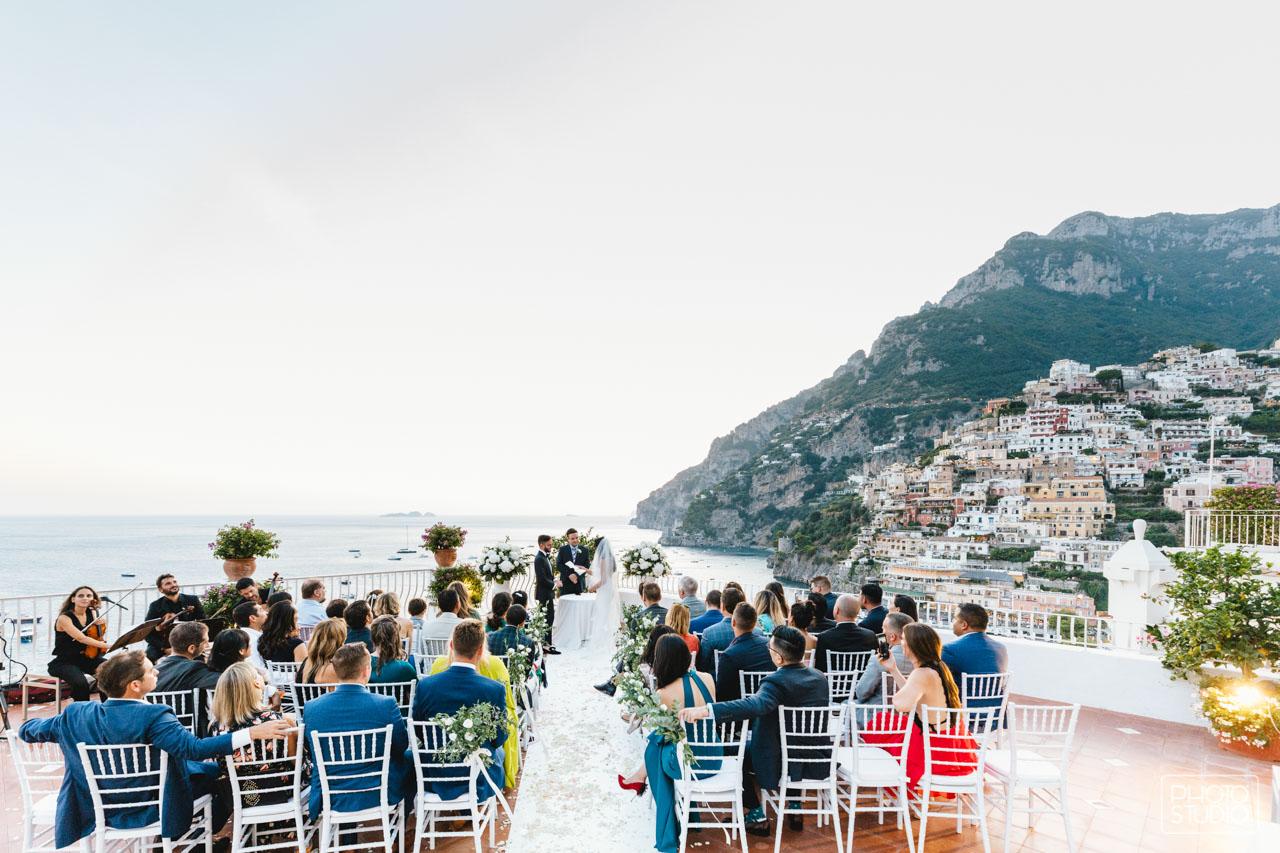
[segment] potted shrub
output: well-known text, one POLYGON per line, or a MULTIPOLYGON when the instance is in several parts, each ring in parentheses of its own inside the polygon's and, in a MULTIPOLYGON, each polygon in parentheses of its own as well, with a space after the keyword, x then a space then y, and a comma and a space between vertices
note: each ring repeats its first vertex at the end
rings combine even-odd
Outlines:
POLYGON ((209 545, 214 557, 223 560, 223 568, 227 577, 233 581, 252 576, 256 569, 256 557, 275 558, 281 541, 275 534, 255 527, 255 520, 251 519, 243 524, 226 526, 219 529, 215 538, 209 545))
POLYGON ((216 635, 217 631, 223 630, 233 627, 232 610, 243 600, 233 583, 229 582, 209 586, 201 597, 201 603, 208 620, 220 620, 221 624, 214 631, 214 626, 210 624, 210 637, 216 635))
POLYGON ((421 547, 432 552, 438 567, 445 568, 453 566, 457 558, 457 551, 464 543, 468 531, 458 526, 437 523, 428 528, 422 536, 423 543, 421 547))
POLYGON ((1172 553, 1170 558, 1178 570, 1178 579, 1167 584, 1157 600, 1171 605, 1173 617, 1159 625, 1147 626, 1154 647, 1163 654, 1162 664, 1173 673, 1172 678, 1193 678, 1200 687, 1200 712, 1222 745, 1231 751, 1272 760, 1280 760, 1280 697, 1273 682, 1256 677, 1257 670, 1273 667, 1280 658, 1280 587, 1261 578, 1262 562, 1257 553, 1215 547, 1204 551, 1172 553), (1223 675, 1206 671, 1207 667, 1234 668, 1241 674, 1223 675))
POLYGON ((466 585, 471 599, 472 606, 478 609, 484 600, 484 583, 480 575, 471 564, 461 564, 448 567, 440 567, 436 572, 434 577, 429 586, 432 604, 438 599, 440 594, 447 586, 455 581, 460 581, 466 585))

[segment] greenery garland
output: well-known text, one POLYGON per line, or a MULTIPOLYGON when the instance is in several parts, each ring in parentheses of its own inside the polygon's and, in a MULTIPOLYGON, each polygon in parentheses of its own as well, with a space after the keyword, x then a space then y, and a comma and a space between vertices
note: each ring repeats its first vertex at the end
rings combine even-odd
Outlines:
POLYGON ((494 757, 486 745, 496 739, 499 733, 507 728, 509 720, 507 710, 486 702, 481 702, 460 709, 453 714, 437 714, 430 722, 440 725, 445 733, 445 743, 440 752, 441 759, 446 763, 462 763, 474 756, 486 767, 492 763, 494 757))

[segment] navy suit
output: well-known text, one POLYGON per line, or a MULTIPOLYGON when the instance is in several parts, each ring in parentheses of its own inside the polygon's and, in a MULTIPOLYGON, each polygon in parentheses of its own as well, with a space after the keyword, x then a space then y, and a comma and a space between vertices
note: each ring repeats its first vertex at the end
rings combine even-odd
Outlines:
POLYGON ((762 636, 752 633, 736 637, 727 649, 721 655, 719 668, 715 676, 716 696, 717 701, 724 702, 741 698, 739 671, 767 671, 772 672, 776 670, 768 648, 770 642, 762 636))
POLYGON ((708 628, 723 621, 724 615, 721 609, 709 609, 702 615, 691 620, 690 629, 691 633, 700 634, 708 628))
MULTIPOLYGON (((218 764, 200 762, 233 752, 233 734, 198 740, 185 729, 168 706, 123 699, 110 699, 103 703, 77 702, 55 717, 27 721, 19 731, 24 742, 58 742, 64 755, 66 770, 57 799, 55 842, 59 848, 71 845, 95 830, 95 818, 86 776, 76 744, 96 745, 146 743, 170 755, 162 813, 158 816, 154 808, 109 811, 111 826, 118 828, 140 828, 160 819, 163 837, 178 838, 190 829, 194 799, 210 791, 219 772, 218 764)), ((143 786, 154 783, 153 777, 137 776, 116 787, 143 786)))
POLYGON ((861 652, 874 651, 879 647, 876 634, 851 622, 838 623, 832 628, 818 635, 814 658, 814 666, 823 672, 827 672, 827 651, 846 652, 861 652))
POLYGON ((883 622, 888 612, 887 608, 882 604, 867 611, 864 615, 863 619, 859 622, 859 626, 871 631, 872 633, 879 634, 883 633, 883 622))
MULTIPOLYGON (((1007 651, 1004 645, 992 639, 984 632, 970 632, 943 646, 942 653, 942 661, 948 666, 959 689, 963 690, 963 675, 968 674, 987 674, 1008 672, 1007 651)), ((976 700, 970 703, 972 707, 994 707, 999 705, 999 701, 994 699, 976 700)))
POLYGON ((566 595, 582 593, 586 590, 583 570, 589 567, 590 562, 587 550, 583 545, 576 546, 576 555, 570 545, 566 544, 559 549, 557 556, 557 568, 562 581, 561 594, 566 595), (570 574, 577 574, 579 580, 575 581, 570 579, 570 574))
MULTIPOLYGON (((318 733, 352 732, 392 726, 389 775, 387 792, 388 804, 393 805, 404 799, 404 793, 412 772, 406 754, 409 743, 406 725, 394 698, 371 693, 363 684, 340 684, 329 693, 308 701, 304 707, 303 718, 308 744, 313 757, 309 806, 312 817, 318 817, 322 811, 322 791, 314 736, 318 733)), ((345 795, 339 792, 345 789, 370 787, 369 777, 348 780, 334 776, 330 772, 331 805, 338 811, 356 811, 376 807, 379 803, 378 791, 370 791, 345 795)), ((367 764, 347 765, 334 769, 347 773, 367 772, 378 768, 374 761, 367 764)))
MULTIPOLYGON (((815 669, 798 664, 788 664, 763 679, 757 693, 750 697, 711 705, 711 711, 716 721, 752 720, 749 758, 761 790, 777 790, 781 775, 782 758, 778 708, 782 705, 804 707, 825 706, 830 702, 827 678, 815 669)), ((824 778, 829 768, 824 764, 806 764, 803 771, 792 767, 792 778, 824 778)), ((814 757, 811 752, 804 757, 814 757)))
MULTIPOLYGON (((455 714, 459 709, 482 703, 488 703, 502 710, 506 709, 506 689, 502 683, 481 675, 472 667, 455 663, 442 672, 421 679, 416 689, 412 718, 416 721, 429 721, 438 714, 455 714)), ((488 775, 501 786, 504 778, 504 753, 502 748, 508 734, 507 726, 502 726, 493 740, 485 745, 494 753, 495 761, 487 769, 488 775)), ((467 794, 468 786, 462 782, 428 783, 429 789, 446 801, 467 794)), ((477 782, 477 797, 483 800, 493 795, 493 788, 486 776, 482 773, 477 782)))

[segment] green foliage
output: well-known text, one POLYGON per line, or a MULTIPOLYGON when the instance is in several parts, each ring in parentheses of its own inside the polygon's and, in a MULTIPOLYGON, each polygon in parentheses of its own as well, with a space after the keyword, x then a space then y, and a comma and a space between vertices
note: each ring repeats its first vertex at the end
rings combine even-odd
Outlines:
POLYGON ((990 558, 994 560, 1016 562, 1029 562, 1034 554, 1035 549, 1031 548, 1007 547, 995 547, 990 549, 990 558))
POLYGON ((242 524, 225 526, 219 529, 214 541, 208 544, 215 558, 223 560, 242 560, 260 557, 269 558, 276 558, 280 542, 279 538, 274 534, 256 527, 253 518, 242 524))
POLYGON ((421 538, 423 543, 420 547, 433 551, 447 550, 460 548, 464 543, 468 531, 458 526, 436 523, 426 530, 421 538))
POLYGON ((436 714, 430 721, 439 725, 445 730, 446 737, 440 753, 441 760, 448 763, 462 763, 474 757, 487 767, 494 759, 488 746, 508 724, 508 713, 506 707, 500 707, 486 702, 479 702, 461 708, 453 714, 436 714))
POLYGON ((856 542, 860 526, 870 520, 869 513, 859 497, 850 495, 838 498, 818 510, 811 512, 791 535, 796 554, 818 563, 829 563, 845 559, 856 542))
POLYGON ((478 572, 472 565, 463 563, 446 568, 437 567, 432 581, 429 586, 430 602, 434 603, 445 588, 455 581, 460 581, 465 584, 468 590, 473 607, 482 603, 484 599, 484 583, 478 572))
POLYGON ((1242 544, 1267 545, 1280 545, 1280 529, 1276 522, 1276 512, 1280 510, 1280 500, 1277 496, 1277 489, 1273 486, 1235 486, 1215 489, 1210 499, 1205 503, 1205 507, 1215 512, 1252 512, 1259 513, 1254 517, 1246 517, 1229 523, 1233 529, 1232 539, 1242 544))
MULTIPOLYGON (((233 626, 232 610, 243 600, 233 583, 220 583, 208 587, 202 595, 201 600, 202 607, 208 619, 222 620, 220 628, 224 630, 233 626)), ((211 627, 211 635, 215 633, 211 627)))
POLYGON ((1243 426, 1247 431, 1271 437, 1280 436, 1280 407, 1266 407, 1256 411, 1243 421, 1243 426))
POLYGON ((1229 741, 1245 742, 1258 749, 1267 749, 1280 734, 1280 699, 1274 683, 1261 679, 1251 683, 1236 679, 1217 677, 1202 677, 1200 690, 1201 704, 1200 713, 1210 722, 1212 730, 1219 738, 1229 741))
POLYGON ((1221 348, 1215 343, 1206 341, 1195 346, 1202 353, 1206 353, 1215 351, 1221 348))
POLYGON ((1060 563, 1054 564, 1037 563, 1027 568, 1028 580, 1039 578, 1051 580, 1073 580, 1077 582, 1079 591, 1092 598, 1098 610, 1103 611, 1108 608, 1109 598, 1109 585, 1103 573, 1075 568, 1069 568, 1060 563))
POLYGON ((1006 457, 1010 459, 1025 459, 1030 458, 1030 451, 1023 450, 1021 451, 1007 451, 1006 457))

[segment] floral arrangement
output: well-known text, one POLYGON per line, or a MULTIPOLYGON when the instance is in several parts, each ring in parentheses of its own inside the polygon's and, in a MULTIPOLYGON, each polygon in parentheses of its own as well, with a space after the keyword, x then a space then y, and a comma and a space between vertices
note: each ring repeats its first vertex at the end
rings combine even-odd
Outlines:
POLYGON ((535 647, 518 644, 508 650, 506 657, 509 679, 517 705, 522 705, 526 693, 525 684, 535 669, 534 659, 535 647))
POLYGON ((232 609, 243 600, 233 583, 220 583, 209 586, 201 596, 201 606, 209 619, 222 619, 222 629, 232 628, 232 609))
POLYGON ((623 605, 623 620, 618 644, 611 661, 620 665, 623 672, 632 671, 638 672, 639 665, 648 641, 648 636, 657 623, 656 617, 652 615, 641 617, 642 608, 637 605, 623 605))
POLYGON ((1274 742, 1280 742, 1280 697, 1270 685, 1225 678, 1204 678, 1199 693, 1201 700, 1199 712, 1209 722, 1213 733, 1225 742, 1242 742, 1259 749, 1266 749, 1274 742))
POLYGON ((644 726, 659 733, 666 742, 681 746, 686 763, 693 764, 696 760, 691 747, 687 742, 685 730, 675 710, 663 707, 656 691, 651 688, 645 675, 637 670, 628 670, 616 677, 620 703, 624 711, 644 726))
POLYGON ((525 631, 533 642, 540 656, 543 651, 543 642, 548 633, 548 626, 545 605, 541 602, 533 602, 527 609, 527 619, 525 631))
POLYGON ((624 576, 633 577, 662 577, 671 574, 672 570, 666 559, 665 555, 656 543, 644 541, 634 547, 623 552, 620 558, 624 576))
POLYGON ((276 552, 280 545, 280 540, 275 534, 256 528, 254 520, 250 520, 242 524, 225 526, 219 529, 213 542, 207 544, 215 558, 223 560, 243 560, 260 557, 269 558, 279 557, 276 552))
POLYGON ((484 599, 484 582, 474 565, 463 563, 451 567, 437 568, 429 587, 430 602, 434 603, 445 588, 455 581, 459 581, 466 585, 470 596, 473 607, 484 599))
POLYGON ((508 724, 508 714, 506 708, 499 708, 491 703, 481 702, 460 709, 452 715, 440 714, 432 718, 431 722, 440 725, 445 732, 446 742, 440 754, 444 763, 462 763, 475 757, 486 767, 492 763, 493 756, 487 747, 508 724))
POLYGON ((482 578, 497 584, 503 584, 515 577, 525 575, 530 565, 530 559, 519 546, 512 544, 508 536, 504 542, 483 549, 477 571, 482 578))
POLYGON ((458 526, 448 525, 441 523, 436 523, 426 530, 422 537, 423 543, 421 547, 430 551, 437 551, 461 548, 465 542, 468 531, 458 526))

